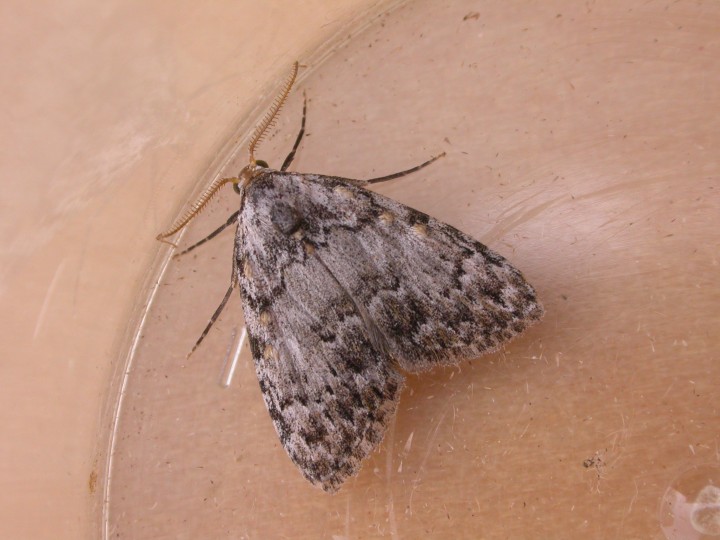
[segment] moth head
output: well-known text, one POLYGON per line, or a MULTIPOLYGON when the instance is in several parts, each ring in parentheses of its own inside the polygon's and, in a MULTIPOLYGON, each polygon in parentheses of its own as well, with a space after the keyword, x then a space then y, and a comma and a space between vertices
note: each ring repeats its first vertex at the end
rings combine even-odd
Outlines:
POLYGON ((242 188, 246 186, 258 175, 261 170, 269 168, 269 166, 267 162, 263 160, 254 160, 243 168, 237 178, 232 181, 232 185, 233 189, 237 194, 241 194, 242 188))

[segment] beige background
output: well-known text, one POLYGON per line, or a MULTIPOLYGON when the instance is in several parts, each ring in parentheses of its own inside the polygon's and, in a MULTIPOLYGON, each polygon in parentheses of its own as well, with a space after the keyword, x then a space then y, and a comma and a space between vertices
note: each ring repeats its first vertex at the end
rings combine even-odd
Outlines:
MULTIPOLYGON (((417 1, 377 18, 386 5, 355 2, 220 5, 71 3, 43 7, 6 4, 3 14, 2 204, 0 285, 3 353, 0 400, 2 503, 0 507, 0 538, 95 538, 103 531, 124 538, 271 538, 555 537, 700 538, 720 519, 713 503, 703 509, 688 503, 716 501, 720 480, 718 360, 718 190, 720 9, 714 2, 493 3, 417 1), (512 260, 536 287, 548 310, 544 321, 499 354, 411 379, 384 445, 336 497, 329 497, 306 484, 283 453, 263 406, 246 348, 229 389, 218 385, 226 352, 243 324, 238 298, 190 362, 183 359, 228 285, 231 232, 194 256, 169 263, 159 288, 152 288, 170 252, 153 240, 201 184, 216 174, 235 172, 245 156, 233 150, 296 57, 308 64, 297 87, 310 96, 309 134, 293 169, 362 178, 380 175, 416 164, 441 149, 449 156, 421 174, 379 186, 378 190, 467 231, 512 260), (125 363, 141 320, 145 322, 131 363, 125 363), (109 469, 106 455, 111 439, 115 453, 109 469)), ((296 91, 262 157, 279 164, 297 129, 301 94, 296 91)), ((237 203, 227 192, 188 231, 185 244, 221 223, 237 203)))

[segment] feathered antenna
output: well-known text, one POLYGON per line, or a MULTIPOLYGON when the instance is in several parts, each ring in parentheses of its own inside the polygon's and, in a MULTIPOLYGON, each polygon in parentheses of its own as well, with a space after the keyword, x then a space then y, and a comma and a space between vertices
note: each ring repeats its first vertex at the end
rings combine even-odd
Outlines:
POLYGON ((156 239, 161 241, 177 232, 202 211, 207 204, 223 185, 231 182, 235 183, 240 179, 236 178, 223 178, 214 180, 211 184, 185 213, 181 218, 176 220, 168 230, 158 235, 156 239))
POLYGON ((262 141, 268 130, 274 126, 278 115, 287 98, 296 78, 299 66, 297 60, 293 65, 291 72, 286 81, 281 91, 276 97, 260 123, 257 124, 249 145, 249 158, 251 163, 255 163, 254 152, 262 141))
POLYGON ((258 146, 269 129, 274 126, 279 113, 284 104, 297 76, 299 65, 296 60, 293 65, 291 72, 279 93, 262 119, 256 126, 248 146, 249 156, 249 164, 244 167, 240 174, 236 177, 217 179, 205 190, 191 207, 185 213, 180 219, 176 220, 168 230, 158 235, 156 239, 162 241, 180 230, 202 211, 207 204, 223 185, 230 183, 244 185, 249 182, 260 167, 254 157, 254 153, 258 146))

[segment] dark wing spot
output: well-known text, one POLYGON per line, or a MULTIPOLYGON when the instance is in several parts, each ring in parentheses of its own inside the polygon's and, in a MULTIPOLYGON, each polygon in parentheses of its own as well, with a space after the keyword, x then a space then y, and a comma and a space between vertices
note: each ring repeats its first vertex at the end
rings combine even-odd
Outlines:
POLYGON ((288 236, 290 236, 301 228, 303 221, 302 217, 296 209, 284 203, 278 203, 273 205, 271 217, 273 224, 277 227, 279 231, 288 236))

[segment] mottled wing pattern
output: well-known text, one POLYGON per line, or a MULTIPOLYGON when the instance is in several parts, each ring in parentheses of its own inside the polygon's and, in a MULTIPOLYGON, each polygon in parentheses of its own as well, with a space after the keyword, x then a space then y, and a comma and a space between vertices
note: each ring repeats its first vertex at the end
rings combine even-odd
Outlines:
MULTIPOLYGON (((403 369, 413 372, 422 371, 442 363, 454 363, 495 350, 542 317, 543 309, 534 290, 508 261, 479 242, 451 226, 381 195, 366 190, 336 178, 311 177, 306 181, 317 186, 308 190, 308 195, 316 193, 315 209, 323 204, 322 197, 329 193, 335 220, 334 226, 310 219, 308 240, 322 246, 321 256, 328 267, 358 304, 362 305, 387 342, 391 354, 403 369)), ((307 208, 304 213, 312 217, 314 209, 307 208)))
POLYGON ((543 311, 530 284, 505 259, 463 233, 424 214, 361 187, 355 182, 335 177, 267 171, 247 186, 239 220, 235 259, 253 353, 263 395, 284 447, 308 479, 328 490, 335 490, 345 478, 357 472, 360 462, 380 440, 395 406, 403 379, 396 367, 413 372, 475 356, 495 349, 541 318, 543 311))
POLYGON ((258 190, 249 189, 240 218, 241 233, 236 248, 236 260, 245 316, 252 352, 263 397, 283 446, 307 479, 327 491, 336 491, 345 479, 357 473, 362 461, 381 441, 387 425, 395 410, 404 378, 394 367, 382 345, 372 341, 375 337, 368 329, 361 310, 319 258, 308 253, 309 249, 292 229, 294 216, 258 190))

